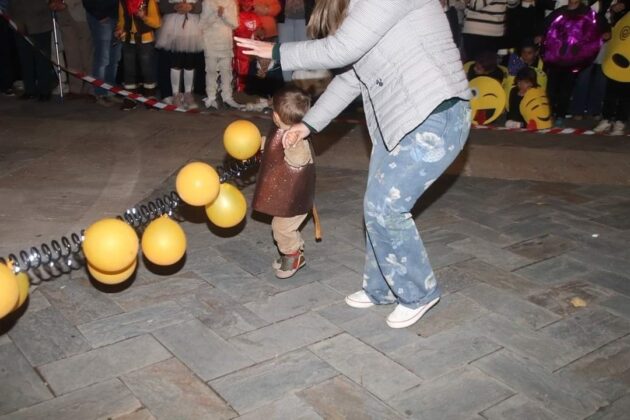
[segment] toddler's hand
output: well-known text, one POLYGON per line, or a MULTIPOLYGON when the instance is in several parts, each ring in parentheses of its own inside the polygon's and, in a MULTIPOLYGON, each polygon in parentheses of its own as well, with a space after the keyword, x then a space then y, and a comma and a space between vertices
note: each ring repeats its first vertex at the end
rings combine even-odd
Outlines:
POLYGON ((298 123, 289 128, 283 135, 282 142, 284 148, 292 147, 296 144, 301 140, 305 139, 310 133, 310 131, 306 125, 302 123, 298 123))

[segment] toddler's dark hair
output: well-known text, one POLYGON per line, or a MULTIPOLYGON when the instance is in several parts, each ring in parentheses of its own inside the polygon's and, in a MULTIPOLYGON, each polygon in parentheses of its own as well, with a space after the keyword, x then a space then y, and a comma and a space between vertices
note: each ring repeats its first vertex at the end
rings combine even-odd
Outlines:
POLYGON ((307 113, 311 106, 311 99, 309 95, 298 87, 292 86, 286 86, 276 92, 272 99, 272 108, 278 115, 284 124, 296 124, 302 121, 303 117, 307 113))
POLYGON ((491 72, 498 68, 498 64, 497 60, 498 58, 496 52, 487 51, 483 51, 476 56, 475 62, 479 64, 486 72, 491 72))
POLYGON ((527 66, 518 71, 515 77, 514 82, 514 86, 520 81, 529 81, 533 87, 539 87, 537 80, 537 75, 536 71, 532 68, 527 66))

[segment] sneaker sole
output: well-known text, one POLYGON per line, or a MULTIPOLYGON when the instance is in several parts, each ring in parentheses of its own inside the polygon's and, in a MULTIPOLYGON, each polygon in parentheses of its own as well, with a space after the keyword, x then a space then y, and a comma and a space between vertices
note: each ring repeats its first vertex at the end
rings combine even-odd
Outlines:
POLYGON ((346 295, 345 301, 348 306, 355 308, 362 309, 371 307, 375 305, 373 302, 364 302, 352 300, 347 296, 346 295))
POLYGON ((386 321, 387 325, 392 328, 398 329, 399 328, 404 328, 412 325, 422 318, 423 315, 434 306, 439 302, 440 298, 436 298, 425 306, 422 311, 421 311, 409 319, 403 321, 393 322, 388 319, 386 321))

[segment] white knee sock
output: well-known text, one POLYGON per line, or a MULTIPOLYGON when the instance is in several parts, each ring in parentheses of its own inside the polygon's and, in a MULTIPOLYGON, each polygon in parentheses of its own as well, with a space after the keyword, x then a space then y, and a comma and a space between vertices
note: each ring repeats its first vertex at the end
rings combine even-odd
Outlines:
POLYGON ((181 69, 179 69, 171 68, 170 73, 170 77, 172 89, 172 92, 173 96, 177 95, 180 91, 180 87, 181 69))
POLYGON ((184 91, 188 93, 192 92, 194 79, 194 70, 189 70, 185 69, 184 72, 184 91))

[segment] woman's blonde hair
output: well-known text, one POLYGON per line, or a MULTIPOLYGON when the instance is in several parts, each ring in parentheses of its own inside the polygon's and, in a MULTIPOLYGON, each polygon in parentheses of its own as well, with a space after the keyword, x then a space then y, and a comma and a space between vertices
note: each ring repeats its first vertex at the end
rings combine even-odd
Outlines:
POLYGON ((308 24, 307 29, 308 35, 314 39, 319 39, 335 33, 345 18, 349 2, 349 0, 316 0, 315 5, 308 24))

